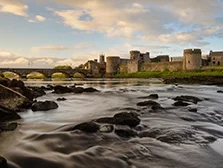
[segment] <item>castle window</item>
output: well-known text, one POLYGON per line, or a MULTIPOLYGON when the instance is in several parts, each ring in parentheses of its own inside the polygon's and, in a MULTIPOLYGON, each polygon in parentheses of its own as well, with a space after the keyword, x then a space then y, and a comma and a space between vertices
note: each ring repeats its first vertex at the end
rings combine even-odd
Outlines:
POLYGON ((218 61, 217 64, 220 65, 220 61, 218 61))
POLYGON ((190 61, 187 62, 190 64, 190 61))
POLYGON ((215 60, 215 57, 213 57, 213 60, 215 60))
POLYGON ((215 64, 215 61, 213 61, 213 64, 215 64))

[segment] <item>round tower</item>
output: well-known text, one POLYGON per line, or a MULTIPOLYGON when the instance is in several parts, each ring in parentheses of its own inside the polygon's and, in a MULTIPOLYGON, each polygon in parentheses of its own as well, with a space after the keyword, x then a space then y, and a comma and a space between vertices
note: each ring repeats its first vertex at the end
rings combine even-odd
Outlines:
POLYGON ((202 59, 201 55, 202 53, 200 49, 186 49, 184 50, 183 65, 183 70, 193 70, 200 69, 202 65, 202 59))
POLYGON ((104 64, 105 62, 105 57, 102 53, 99 57, 99 63, 104 64))
POLYGON ((107 76, 111 76, 117 74, 119 71, 120 57, 116 56, 110 56, 106 58, 106 72, 107 76))
POLYGON ((131 50, 133 51, 130 51, 130 59, 133 60, 139 60, 140 55, 140 51, 135 50, 131 50))

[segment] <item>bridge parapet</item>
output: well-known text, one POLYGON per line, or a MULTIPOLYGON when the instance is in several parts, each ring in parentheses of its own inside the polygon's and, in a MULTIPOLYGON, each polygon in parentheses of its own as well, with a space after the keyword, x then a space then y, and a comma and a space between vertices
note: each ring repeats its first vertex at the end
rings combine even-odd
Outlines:
POLYGON ((0 68, 0 73, 8 72, 12 72, 17 74, 21 77, 27 76, 29 74, 33 72, 37 72, 43 74, 47 77, 51 77, 53 75, 51 74, 58 73, 63 73, 67 75, 69 77, 73 77, 74 74, 78 72, 79 73, 83 74, 86 77, 92 76, 91 75, 90 71, 82 69, 74 68, 76 69, 51 69, 35 68, 0 68))

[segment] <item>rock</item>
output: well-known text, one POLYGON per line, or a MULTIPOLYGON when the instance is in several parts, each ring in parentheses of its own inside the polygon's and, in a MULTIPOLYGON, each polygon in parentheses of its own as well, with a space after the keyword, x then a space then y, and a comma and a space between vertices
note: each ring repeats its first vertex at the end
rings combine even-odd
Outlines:
POLYGON ((30 87, 30 89, 32 93, 34 98, 40 97, 46 94, 46 93, 42 87, 30 87))
POLYGON ((84 92, 84 88, 82 87, 73 87, 72 89, 74 93, 83 93, 84 92))
POLYGON ((158 106, 162 106, 160 104, 154 101, 150 100, 148 101, 146 101, 137 103, 137 106, 155 106, 153 105, 158 106))
POLYGON ((222 90, 218 90, 217 93, 223 93, 223 91, 222 90))
POLYGON ((99 125, 93 122, 87 122, 79 124, 75 126, 74 126, 72 130, 79 130, 89 133, 94 133, 98 131, 100 127, 99 125))
POLYGON ((178 101, 173 104, 175 106, 187 106, 191 104, 181 101, 178 101))
POLYGON ((12 88, 13 87, 18 87, 22 89, 25 87, 24 81, 23 83, 21 80, 12 79, 12 80, 8 82, 8 87, 12 88))
POLYGON ((3 107, 0 107, 0 122, 3 122, 13 120, 21 119, 21 118, 16 112, 12 111, 9 110, 3 107))
POLYGON ((189 109, 188 110, 188 111, 193 112, 197 112, 197 109, 195 108, 191 108, 189 109))
POLYGON ((0 168, 8 168, 7 161, 6 159, 0 156, 0 168))
POLYGON ((158 99, 159 98, 158 94, 151 94, 149 96, 141 97, 138 98, 142 99, 158 99))
POLYGON ((114 118, 112 117, 105 117, 97 119, 94 121, 98 123, 103 123, 114 124, 114 118))
POLYGON ((9 79, 0 77, 0 84, 4 86, 8 87, 8 84, 10 80, 9 79))
POLYGON ((99 131, 105 133, 109 133, 113 131, 114 130, 114 126, 109 124, 110 125, 106 124, 108 125, 100 125, 99 131))
POLYGON ((16 123, 0 123, 0 130, 5 131, 13 131, 17 128, 18 124, 16 123))
POLYGON ((174 98, 173 99, 173 100, 178 101, 182 101, 191 102, 195 104, 197 104, 197 102, 203 101, 201 99, 193 96, 181 95, 183 96, 178 96, 174 98))
POLYGON ((126 126, 119 126, 121 125, 115 127, 115 132, 118 136, 123 137, 124 137, 128 138, 137 136, 137 132, 132 130, 130 127, 126 126))
POLYGON ((95 122, 100 123, 105 123, 119 125, 128 125, 129 127, 133 127, 137 126, 140 122, 140 119, 138 118, 138 114, 133 112, 128 112, 130 113, 124 112, 123 112, 115 114, 113 117, 106 117, 100 118, 95 120, 95 122))
POLYGON ((192 118, 187 116, 181 116, 180 118, 183 120, 191 122, 194 122, 197 121, 192 118))
POLYGON ((63 101, 67 100, 67 99, 63 97, 61 98, 57 98, 57 101, 63 101))
POLYGON ((31 102, 29 99, 20 93, 11 89, 0 84, 0 106, 5 108, 9 110, 10 111, 21 111, 22 108, 27 108, 25 107, 30 106, 31 102))
POLYGON ((123 113, 118 113, 114 115, 113 120, 113 124, 118 125, 128 125, 129 127, 133 127, 137 126, 140 122, 141 121, 138 117, 138 114, 133 112, 128 113, 126 112, 121 112, 123 113))
POLYGON ((85 92, 98 92, 98 90, 94 88, 90 87, 89 88, 85 88, 84 91, 85 92))
POLYGON ((164 110, 164 108, 159 105, 153 105, 152 104, 151 109, 156 112, 160 110, 164 110))
POLYGON ((74 91, 70 88, 65 86, 58 85, 54 87, 54 89, 53 93, 60 94, 68 93, 72 93, 74 91))
POLYGON ((34 103, 31 108, 33 112, 34 111, 45 111, 58 108, 58 106, 56 102, 52 101, 43 101, 45 102, 40 101, 35 103, 34 103))

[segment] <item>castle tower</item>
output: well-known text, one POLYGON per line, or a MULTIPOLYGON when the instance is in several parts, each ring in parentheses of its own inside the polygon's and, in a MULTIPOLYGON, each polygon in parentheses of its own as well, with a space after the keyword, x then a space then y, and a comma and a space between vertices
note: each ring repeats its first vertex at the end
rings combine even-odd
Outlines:
POLYGON ((193 70, 200 69, 202 65, 202 59, 201 57, 202 53, 200 49, 186 49, 184 50, 183 65, 183 70, 193 70))
POLYGON ((105 62, 105 57, 102 53, 99 57, 99 62, 100 64, 104 64, 105 62))
POLYGON ((110 56, 106 58, 106 76, 109 76, 107 77, 117 74, 119 72, 120 58, 121 57, 115 56, 110 56))
POLYGON ((133 60, 139 60, 140 58, 140 51, 135 50, 131 50, 133 51, 130 51, 130 59, 133 60))

